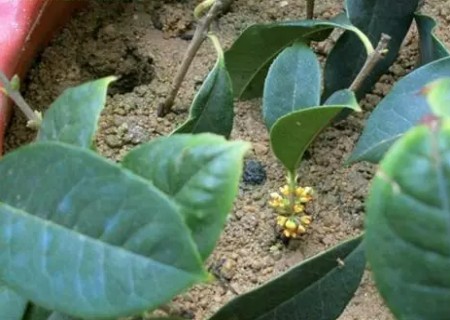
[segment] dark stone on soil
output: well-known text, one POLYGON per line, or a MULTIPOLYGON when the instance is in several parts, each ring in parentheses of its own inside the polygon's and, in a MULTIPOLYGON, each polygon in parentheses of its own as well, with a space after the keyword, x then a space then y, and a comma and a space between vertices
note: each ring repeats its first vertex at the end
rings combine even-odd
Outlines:
POLYGON ((264 183, 266 179, 266 172, 264 168, 260 162, 255 160, 246 160, 244 166, 243 181, 245 184, 256 185, 260 185, 264 183))

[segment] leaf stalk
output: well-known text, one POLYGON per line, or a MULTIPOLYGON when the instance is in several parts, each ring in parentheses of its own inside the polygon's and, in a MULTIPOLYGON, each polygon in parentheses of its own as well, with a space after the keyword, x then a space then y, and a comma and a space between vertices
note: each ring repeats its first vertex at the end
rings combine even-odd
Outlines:
POLYGON ((42 121, 42 116, 40 112, 32 110, 32 109, 24 99, 20 93, 16 85, 12 85, 12 84, 4 73, 0 70, 0 82, 3 86, 0 91, 8 96, 24 114, 28 118, 27 127, 34 129, 38 129, 42 121))
POLYGON ((297 185, 295 173, 288 171, 287 177, 289 189, 289 204, 291 211, 292 215, 295 211, 295 192, 297 185))
POLYGON ((211 41, 217 53, 218 57, 219 61, 220 60, 224 59, 224 53, 219 40, 216 35, 215 35, 211 33, 207 35, 209 36, 208 37, 211 41))

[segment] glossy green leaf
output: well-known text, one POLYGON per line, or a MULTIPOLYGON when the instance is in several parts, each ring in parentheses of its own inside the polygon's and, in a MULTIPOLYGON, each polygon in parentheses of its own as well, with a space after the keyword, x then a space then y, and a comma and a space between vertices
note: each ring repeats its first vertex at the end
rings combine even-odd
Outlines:
MULTIPOLYGON (((390 35, 391 39, 388 47, 389 51, 385 58, 377 64, 372 72, 363 83, 362 87, 357 93, 358 98, 362 97, 376 82, 383 73, 385 73, 395 60, 402 42, 408 31, 412 22, 419 0, 346 0, 346 10, 351 23, 358 28, 368 36, 374 47, 377 45, 382 33, 390 35)), ((361 69, 366 59, 365 50, 357 36, 347 30, 339 39, 329 55, 326 63, 324 79, 325 77, 324 99, 328 98, 331 94, 338 90, 349 87, 361 69)))
POLYGON ((343 243, 303 262, 279 277, 248 293, 237 297, 212 316, 209 320, 228 320, 232 319, 247 320, 270 320, 277 319, 290 320, 303 319, 326 320, 335 320, 342 312, 352 297, 359 285, 365 268, 365 261, 363 245, 360 237, 343 243), (342 260, 344 266, 339 266, 338 260, 342 260))
POLYGON ((443 118, 450 118, 450 78, 444 78, 435 81, 424 88, 424 92, 427 98, 430 108, 434 115, 443 118))
POLYGON ((15 320, 21 320, 25 312, 27 304, 26 300, 20 296, 14 291, 2 284, 0 284, 0 319, 15 320))
POLYGON ((414 16, 418 30, 420 38, 420 53, 421 65, 425 65, 436 60, 450 56, 449 52, 446 47, 441 40, 438 39, 434 33, 437 24, 434 19, 426 15, 416 13, 414 16))
POLYGON ((366 247, 368 260, 372 268, 378 288, 397 319, 447 319, 450 313, 450 279, 448 271, 450 270, 450 123, 447 119, 440 127, 422 125, 413 129, 394 145, 380 164, 380 168, 373 182, 367 202, 366 230, 366 247))
POLYGON ((233 108, 234 106, 231 80, 225 65, 223 53, 219 47, 219 52, 218 59, 214 68, 209 74, 196 96, 190 109, 189 117, 187 121, 174 131, 174 133, 201 133, 208 132, 218 134, 228 138, 230 136, 233 124, 234 112, 233 108))
POLYGON ((105 104, 108 85, 116 79, 113 77, 109 77, 98 80, 85 83, 77 87, 67 89, 53 102, 48 110, 45 114, 37 138, 38 141, 58 141, 86 148, 92 147, 98 121, 102 110, 105 104))
MULTIPOLYGON (((66 89, 61 96, 57 98, 45 114, 38 135, 37 140, 44 141, 59 141, 87 148, 92 147, 98 121, 102 110, 105 104, 108 85, 115 80, 114 76, 101 79, 83 84, 77 87, 66 89)), ((32 307, 27 311, 26 320, 38 320, 43 319, 47 320, 47 310, 36 307, 32 307)))
POLYGON ((316 107, 300 110, 289 114, 279 119, 274 125, 270 133, 270 137, 272 149, 277 158, 282 162, 286 169, 294 175, 301 161, 305 151, 318 135, 340 112, 346 108, 350 108, 355 111, 360 111, 359 105, 328 106, 316 107))
MULTIPOLYGON (((348 89, 343 89, 333 93, 324 103, 324 105, 354 105, 354 106, 358 105, 358 103, 354 92, 348 89)), ((350 114, 354 111, 353 110, 348 108, 347 108, 343 110, 335 117, 334 121, 336 122, 340 121, 344 119, 350 114)))
POLYGON ((0 247, 0 277, 4 283, 25 298, 44 308, 81 318, 106 318, 132 314, 156 307, 191 285, 206 278, 199 255, 182 216, 175 204, 149 182, 88 150, 54 142, 45 142, 30 145, 8 154, 0 162, 0 247))
POLYGON ((289 113, 297 110, 319 105, 320 104, 321 84, 321 71, 319 62, 314 52, 310 49, 308 45, 302 42, 297 42, 283 50, 274 61, 271 66, 265 81, 263 99, 263 115, 266 125, 269 130, 276 121, 281 117, 289 113))
POLYGON ((193 238, 203 259, 207 258, 213 249, 225 223, 227 214, 231 210, 237 190, 242 168, 243 155, 249 146, 245 143, 239 142, 227 143, 224 138, 208 134, 194 135, 175 135, 170 137, 162 138, 132 150, 123 160, 122 165, 136 174, 152 182, 156 187, 175 201, 192 233, 193 238))
POLYGON ((365 161, 376 163, 380 160, 394 142, 402 136, 407 131, 413 127, 426 115, 430 113, 430 109, 425 97, 419 93, 425 85, 434 80, 444 77, 450 77, 450 58, 444 58, 417 69, 396 83, 390 92, 379 104, 368 119, 364 130, 355 148, 348 161, 350 162, 365 161))
MULTIPOLYGON (((248 99, 261 96, 263 91, 264 82, 270 65, 275 58, 283 49, 291 44, 296 40, 301 40, 305 42, 312 40, 320 41, 325 39, 334 28, 341 28, 351 30, 361 38, 365 38, 364 34, 351 25, 346 17, 342 15, 333 20, 307 20, 278 22, 266 24, 255 24, 244 31, 225 54, 225 61, 232 80, 234 95, 243 99, 248 99)), ((366 44, 371 42, 365 40, 366 44)))
POLYGON ((348 105, 357 106, 358 104, 356 97, 354 92, 348 89, 343 89, 333 93, 325 102, 324 105, 348 105))

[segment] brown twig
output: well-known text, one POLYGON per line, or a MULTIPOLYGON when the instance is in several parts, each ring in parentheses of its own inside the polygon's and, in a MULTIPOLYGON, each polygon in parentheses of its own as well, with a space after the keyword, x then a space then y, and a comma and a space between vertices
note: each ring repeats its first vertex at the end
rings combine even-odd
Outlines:
POLYGON ((2 92, 8 96, 19 108, 25 115, 28 119, 27 126, 35 129, 39 128, 42 118, 39 112, 33 111, 26 101, 24 99, 18 90, 12 86, 10 81, 4 73, 0 71, 0 82, 3 86, 3 88, 0 87, 0 93, 2 92))
POLYGON ((315 0, 306 0, 307 4, 306 13, 306 18, 309 19, 309 20, 314 18, 314 12, 315 4, 315 0))
MULTIPOLYGON (((192 40, 186 52, 181 65, 172 83, 170 92, 163 103, 159 105, 157 112, 158 116, 162 117, 171 111, 174 101, 183 81, 192 62, 196 54, 206 37, 211 24, 225 8, 229 5, 232 0, 215 0, 213 4, 210 7, 208 12, 199 20, 192 40)), ((201 14, 205 9, 203 5, 200 10, 196 10, 197 14, 201 14)), ((212 1, 206 0, 203 2, 209 4, 212 1)))
POLYGON ((362 68, 357 76, 354 80, 349 89, 355 92, 359 90, 365 80, 370 74, 373 70, 376 65, 383 59, 387 52, 388 45, 391 38, 388 34, 382 34, 379 42, 376 48, 372 53, 368 55, 364 64, 362 68))

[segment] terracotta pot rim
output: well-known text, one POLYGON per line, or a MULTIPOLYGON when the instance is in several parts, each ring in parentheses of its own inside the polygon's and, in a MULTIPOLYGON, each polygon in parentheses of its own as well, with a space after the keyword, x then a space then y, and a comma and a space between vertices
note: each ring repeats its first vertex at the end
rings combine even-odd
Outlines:
MULTIPOLYGON (((2 19, 7 26, 0 26, 0 29, 7 31, 0 39, 0 46, 6 48, 0 55, 0 68, 9 78, 16 74, 21 78, 23 78, 37 55, 48 43, 53 35, 67 22, 75 11, 82 8, 87 4, 87 0, 73 0, 69 1, 51 0, 10 0, 0 4, 5 9, 1 11, 6 19, 2 19)), ((0 98, 0 157, 3 152, 3 147, 6 130, 11 114, 11 101, 1 93, 0 98)))

